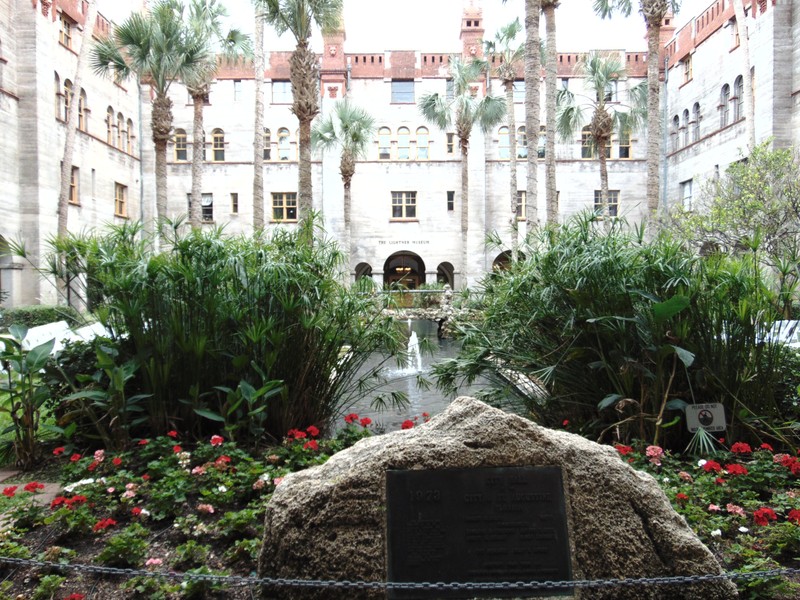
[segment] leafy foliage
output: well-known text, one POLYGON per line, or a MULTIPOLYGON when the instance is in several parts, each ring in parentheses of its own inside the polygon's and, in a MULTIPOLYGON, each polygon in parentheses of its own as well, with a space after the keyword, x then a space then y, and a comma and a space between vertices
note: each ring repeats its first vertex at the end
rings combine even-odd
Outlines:
POLYGON ((66 320, 71 326, 82 322, 81 316, 74 308, 66 306, 57 306, 33 305, 31 306, 21 306, 5 309, 0 313, 0 329, 9 327, 15 324, 30 328, 48 324, 54 322, 66 320))

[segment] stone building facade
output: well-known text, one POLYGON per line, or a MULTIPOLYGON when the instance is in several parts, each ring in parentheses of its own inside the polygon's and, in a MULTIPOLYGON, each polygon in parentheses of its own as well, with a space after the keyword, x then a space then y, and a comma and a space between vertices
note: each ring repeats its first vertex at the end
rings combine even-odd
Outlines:
MULTIPOLYGON (((459 40, 435 40, 417 51, 347 52, 346 30, 326 34, 320 58, 321 108, 325 114, 345 95, 375 117, 376 133, 366 158, 358 162, 352 185, 352 217, 348 233, 343 219, 344 196, 337 151, 313 155, 313 207, 321 212, 328 236, 352 239, 347 279, 371 275, 379 284, 400 280, 412 287, 443 280, 458 289, 475 283, 507 254, 513 236, 508 162, 515 156, 521 203, 524 199, 527 163, 523 138, 516 149, 509 148, 507 129, 503 124, 484 134, 476 127, 470 139, 468 264, 464 264, 460 223, 461 167, 458 141, 453 131, 440 131, 421 117, 416 102, 425 93, 447 94, 449 55, 480 56, 485 32, 481 9, 469 7, 462 12, 459 40), (502 248, 486 248, 485 237, 495 231, 503 241, 502 248)), ((85 0, 0 0, 0 123, 6 143, 1 145, 0 248, 12 241, 23 240, 34 266, 47 249, 47 239, 55 234, 60 158, 63 153, 65 87, 74 76, 86 9, 85 0)), ((729 46, 730 0, 720 0, 676 34, 668 19, 663 29, 668 70, 665 87, 665 199, 678 202, 694 183, 737 158, 744 130, 740 119, 720 128, 716 104, 724 81, 735 87, 737 50, 729 46), (686 56, 692 56, 693 77, 681 83, 686 56), (700 120, 690 121, 695 102, 700 104, 700 120), (671 133, 672 115, 678 115, 678 133, 671 133), (680 127, 684 109, 689 110, 684 131, 680 127)), ((71 232, 134 219, 151 220, 155 212, 155 176, 149 117, 152 98, 149 87, 132 80, 117 83, 87 72, 84 78, 83 113, 74 159, 75 193, 68 220, 71 232)), ((250 64, 222 65, 204 108, 206 162, 203 183, 203 217, 208 226, 224 224, 230 233, 251 231, 255 81, 250 64)), ((772 136, 777 144, 797 143, 798 117, 799 17, 788 0, 767 1, 751 8, 751 51, 756 78, 756 129, 759 139, 772 136)), ((296 227, 297 159, 297 119, 290 113, 289 52, 267 52, 263 146, 266 226, 296 227)), ((593 206, 600 187, 598 162, 578 131, 574 140, 556 140, 560 221, 593 206)), ((636 221, 645 214, 645 133, 635 131, 629 140, 615 136, 608 154, 609 185, 617 214, 636 221)), ((168 214, 175 217, 187 213, 191 176, 193 104, 185 88, 177 82, 172 87, 174 137, 168 149, 168 214)), ((40 278, 27 260, 0 258, 0 289, 11 293, 6 305, 56 301, 55 288, 40 278)), ((646 53, 611 50, 627 68, 626 76, 609 91, 614 102, 626 103, 628 90, 646 77, 646 53)), ((575 69, 580 53, 559 53, 559 83, 580 96, 584 86, 575 69)), ((520 64, 514 108, 518 133, 524 132, 524 80, 520 64)), ((538 159, 539 194, 535 215, 545 220, 544 160, 538 159)), ((476 94, 504 95, 500 81, 492 77, 476 83, 476 94)), ((94 34, 106 35, 112 25, 99 14, 94 34)), ((518 221, 520 237, 533 222, 518 221)), ((542 122, 544 113, 544 84, 541 88, 542 122)))

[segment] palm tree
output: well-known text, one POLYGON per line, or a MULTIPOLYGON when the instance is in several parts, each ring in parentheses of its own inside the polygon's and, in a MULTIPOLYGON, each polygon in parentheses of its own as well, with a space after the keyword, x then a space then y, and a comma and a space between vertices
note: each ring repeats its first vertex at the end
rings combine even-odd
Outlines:
POLYGON ((314 22, 324 30, 340 24, 343 0, 256 0, 263 5, 266 22, 273 26, 279 36, 289 30, 293 35, 297 44, 290 60, 292 94, 293 98, 291 110, 299 121, 298 208, 301 218, 308 216, 312 206, 311 152, 311 123, 319 112, 318 68, 316 56, 309 46, 309 42, 314 22))
POLYGON ((548 224, 556 224, 558 220, 558 195, 556 181, 556 168, 555 145, 556 123, 557 85, 557 59, 555 10, 559 5, 559 0, 541 0, 543 14, 545 18, 546 30, 545 90, 545 122, 546 130, 545 153, 546 197, 546 219, 548 224))
POLYGON ((201 202, 205 136, 203 125, 204 107, 210 91, 211 84, 217 74, 219 65, 215 49, 219 48, 224 61, 237 61, 240 57, 251 54, 251 44, 249 38, 236 28, 224 34, 221 20, 228 15, 226 9, 214 0, 190 0, 188 24, 191 38, 207 48, 205 59, 198 68, 189 72, 183 81, 193 101, 193 132, 191 210, 189 216, 189 224, 195 228, 200 227, 202 216, 201 202))
POLYGON ((171 137, 172 123, 171 101, 167 94, 173 81, 193 79, 195 70, 201 69, 208 59, 209 48, 190 36, 184 22, 185 6, 178 0, 159 0, 147 14, 133 14, 113 31, 109 37, 96 43, 92 50, 92 65, 95 72, 101 75, 113 74, 118 81, 133 75, 149 84, 155 93, 151 117, 152 137, 155 148, 156 194, 156 211, 159 222, 167 216, 167 184, 166 147, 171 137))
POLYGON ((539 85, 541 73, 541 53, 539 33, 539 19, 541 8, 541 0, 525 0, 525 25, 526 33, 524 70, 525 74, 525 100, 527 155, 526 221, 528 229, 538 224, 538 138, 540 115, 540 108, 539 85))
POLYGON ((253 228, 256 232, 264 227, 264 190, 263 175, 264 153, 264 91, 265 58, 264 53, 264 17, 261 9, 257 4, 254 8, 255 13, 254 42, 255 102, 254 135, 253 149, 254 154, 253 199, 253 228))
POLYGON ((520 62, 524 57, 525 44, 517 44, 516 39, 522 28, 518 18, 496 32, 495 40, 485 41, 485 51, 487 56, 492 55, 500 58, 500 63, 495 69, 495 74, 501 81, 504 87, 506 98, 506 112, 509 131, 510 161, 509 194, 510 210, 510 221, 512 232, 512 263, 517 261, 518 249, 517 188, 517 152, 516 125, 514 107, 514 85, 516 78, 516 71, 520 62))
POLYGON ((471 85, 486 71, 486 62, 479 60, 464 62, 459 56, 451 56, 449 62, 450 73, 453 83, 452 100, 438 93, 426 94, 421 97, 418 104, 422 117, 444 131, 454 125, 461 153, 461 220, 463 260, 463 271, 466 275, 468 261, 467 236, 469 220, 468 175, 468 163, 469 141, 473 128, 477 123, 485 133, 502 121, 505 115, 506 106, 503 98, 487 95, 479 100, 471 85))
POLYGON ((751 64, 749 42, 749 28, 744 8, 743 0, 732 0, 738 31, 738 39, 743 59, 743 82, 742 99, 744 111, 747 145, 749 150, 755 149, 754 108, 754 92, 752 82, 751 64))
POLYGON ((624 67, 617 56, 593 52, 584 56, 576 68, 576 74, 584 77, 584 89, 586 93, 579 97, 570 90, 563 89, 558 92, 557 130, 564 141, 569 141, 588 124, 592 149, 599 157, 601 182, 601 210, 606 228, 610 227, 610 218, 608 202, 608 179, 606 150, 609 146, 613 132, 627 134, 638 129, 644 120, 646 112, 646 81, 628 90, 629 100, 628 104, 615 102, 611 91, 615 82, 621 81, 625 74, 624 67))
POLYGON ((344 188, 344 222, 345 236, 343 246, 343 251, 347 259, 349 268, 350 248, 351 200, 351 182, 355 172, 357 159, 366 157, 368 147, 374 134, 374 119, 367 111, 350 103, 348 98, 336 103, 332 112, 316 123, 311 132, 312 148, 326 150, 341 147, 340 170, 344 188))
MULTIPOLYGON (((671 12, 676 13, 679 8, 679 0, 640 0, 640 13, 644 16, 648 40, 647 63, 647 142, 646 159, 647 169, 646 196, 648 212, 651 217, 655 216, 659 209, 659 169, 661 137, 660 84, 659 80, 660 62, 660 33, 662 24, 666 15, 671 12)), ((626 16, 630 15, 632 8, 631 0, 594 0, 594 10, 603 18, 610 17, 615 10, 626 16)))

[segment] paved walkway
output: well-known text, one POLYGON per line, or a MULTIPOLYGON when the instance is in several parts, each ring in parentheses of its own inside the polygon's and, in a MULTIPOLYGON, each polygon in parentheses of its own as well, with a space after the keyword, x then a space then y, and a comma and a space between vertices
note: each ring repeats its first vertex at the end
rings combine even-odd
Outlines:
MULTIPOLYGON (((53 499, 57 496, 61 494, 61 485, 57 483, 40 482, 46 485, 44 489, 35 495, 36 502, 44 506, 49 506, 53 499)), ((17 477, 20 473, 19 471, 11 469, 0 469, 0 484, 13 477, 17 477)), ((25 484, 19 484, 20 489, 25 484)))

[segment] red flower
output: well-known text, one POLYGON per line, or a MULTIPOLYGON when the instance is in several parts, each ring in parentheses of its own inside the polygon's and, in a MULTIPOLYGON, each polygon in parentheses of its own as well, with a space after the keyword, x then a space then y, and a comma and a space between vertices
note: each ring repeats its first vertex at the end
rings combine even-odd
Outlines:
POLYGON ((794 524, 800 525, 800 510, 796 509, 791 509, 787 515, 787 520, 796 523, 794 524))
POLYGON ((744 454, 753 452, 749 444, 742 442, 735 442, 731 447, 731 451, 734 453, 744 454))
POLYGON ((719 438, 718 440, 720 444, 724 444, 725 442, 725 438, 723 437, 719 438))
POLYGON ((223 437, 218 435, 215 435, 211 437, 210 442, 212 446, 217 446, 221 445, 225 441, 223 437))
POLYGON ((114 457, 112 460, 112 464, 117 467, 119 467, 122 463, 122 459, 119 457, 114 457))
POLYGON ((72 462, 76 462, 80 460, 81 459, 81 455, 77 453, 75 453, 71 455, 70 460, 72 462))
POLYGON ((355 413, 350 413, 344 417, 345 423, 350 424, 355 422, 359 420, 359 415, 355 413))
POLYGON ((719 477, 715 479, 715 483, 718 485, 723 485, 725 484, 725 480, 722 478, 719 477))
POLYGON ((58 456, 60 456, 65 450, 65 448, 63 447, 58 447, 53 450, 53 455, 58 456))
POLYGON ((303 439, 307 437, 306 433, 297 429, 292 429, 287 432, 287 439, 303 439))
POLYGON ((132 508, 131 512, 133 516, 138 516, 141 514, 142 510, 140 507, 137 506, 132 508))
POLYGON ((145 439, 143 439, 138 442, 139 445, 144 446, 148 444, 149 442, 149 440, 145 439))
POLYGON ((147 481, 149 481, 151 478, 149 474, 143 474, 142 476, 142 480, 147 481))
POLYGON ((178 432, 174 430, 167 432, 166 436, 170 437, 174 439, 178 437, 178 432))
POLYGON ((769 520, 776 520, 777 518, 776 514, 773 509, 767 507, 763 507, 753 512, 755 522, 756 524, 764 526, 768 525, 769 520))
POLYGON ((760 446, 760 449, 766 450, 772 452, 774 452, 774 450, 772 446, 770 444, 766 443, 762 443, 760 446))
POLYGON ((65 497, 61 496, 56 496, 52 501, 50 505, 50 510, 54 510, 60 506, 60 505, 64 504, 68 501, 65 497))
POLYGON ((318 451, 318 442, 315 440, 310 440, 304 444, 303 448, 306 449, 310 449, 314 451, 318 451))
POLYGON ((688 501, 689 497, 684 493, 681 492, 676 494, 676 499, 677 501, 682 503, 688 501))
POLYGON ((722 469, 721 465, 717 461, 709 460, 704 464, 702 468, 707 472, 720 472, 722 469))
POLYGON ((738 464, 734 463, 725 465, 725 470, 731 475, 747 475, 748 471, 745 466, 738 464))
POLYGON ((39 490, 44 489, 45 485, 34 481, 27 484, 23 487, 23 490, 30 493, 35 493, 39 490))
POLYGON ((93 531, 96 532, 102 531, 117 524, 115 520, 111 518, 101 519, 101 520, 97 521, 93 527, 93 531))
POLYGON ((401 429, 405 430, 413 428, 414 424, 412 420, 406 420, 401 424, 401 429))
POLYGON ((173 447, 173 452, 177 454, 178 453, 182 452, 182 450, 181 446, 177 445, 176 445, 174 446, 173 447))
POLYGON ((76 504, 82 504, 87 502, 87 497, 82 495, 75 495, 73 498, 66 500, 66 504, 71 508, 76 504))
POLYGON ((77 592, 70 594, 67 598, 66 596, 65 600, 83 600, 85 599, 85 595, 77 592))
POLYGON ((615 444, 614 446, 617 451, 618 451, 620 455, 624 456, 629 454, 633 452, 633 448, 629 445, 615 444))
POLYGON ((310 425, 306 430, 309 436, 313 437, 317 437, 318 436, 320 432, 318 428, 314 425, 310 425))
POLYGON ((18 486, 8 486, 3 489, 2 494, 9 498, 14 497, 15 493, 18 488, 18 486))
POLYGON ((568 427, 570 423, 571 422, 567 419, 566 419, 562 421, 562 426, 564 427, 568 427))
POLYGON ((372 424, 372 420, 368 417, 364 417, 360 419, 360 425, 365 428, 372 424))
POLYGON ((90 471, 94 471, 97 467, 99 464, 99 462, 97 461, 93 461, 88 465, 87 469, 90 471))
POLYGON ((227 464, 231 462, 231 458, 229 456, 225 455, 221 455, 220 457, 216 459, 214 464, 218 468, 222 468, 227 464))

